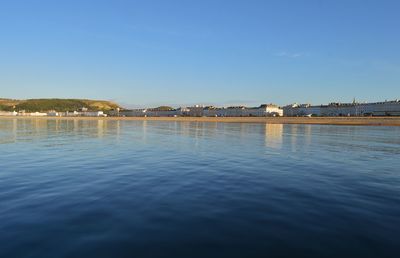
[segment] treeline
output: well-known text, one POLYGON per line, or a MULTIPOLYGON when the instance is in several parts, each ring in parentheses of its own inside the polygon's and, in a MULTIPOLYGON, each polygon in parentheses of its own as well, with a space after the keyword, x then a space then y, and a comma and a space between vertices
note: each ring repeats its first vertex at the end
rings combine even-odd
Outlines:
POLYGON ((62 99, 64 100, 56 99, 35 99, 33 100, 28 100, 17 105, 15 109, 21 110, 25 110, 26 112, 30 112, 54 110, 61 111, 61 112, 79 110, 77 109, 84 108, 91 108, 86 103, 80 100, 68 99, 62 99))
POLYGON ((73 111, 85 108, 90 111, 105 111, 119 107, 117 104, 107 101, 88 100, 76 99, 30 99, 26 100, 22 100, 17 103, 13 105, 8 105, 0 103, 0 110, 7 111, 20 111, 24 110, 27 112, 43 112, 51 110, 55 110, 60 112, 73 111))
POLYGON ((11 106, 0 104, 0 111, 13 111, 13 106, 11 106))

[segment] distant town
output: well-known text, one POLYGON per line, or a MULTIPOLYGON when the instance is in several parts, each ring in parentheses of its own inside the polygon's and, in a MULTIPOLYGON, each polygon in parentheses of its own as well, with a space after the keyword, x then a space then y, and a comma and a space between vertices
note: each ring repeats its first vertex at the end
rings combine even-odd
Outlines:
POLYGON ((4 104, 0 104, 0 116, 29 116, 36 117, 40 116, 59 117, 104 117, 108 116, 119 117, 276 117, 280 116, 293 117, 334 117, 345 116, 349 117, 372 116, 400 116, 400 100, 387 101, 370 103, 359 103, 354 100, 352 103, 332 103, 324 105, 298 104, 292 104, 281 107, 274 104, 263 104, 257 107, 234 106, 224 107, 220 107, 197 105, 186 107, 175 108, 167 106, 161 106, 156 108, 128 109, 121 108, 117 104, 105 101, 85 100, 42 99, 38 100, 29 100, 36 105, 28 105, 23 101, 17 102, 13 100, 8 100, 2 99, 4 104), (74 103, 71 107, 65 103, 74 103), (27 106, 29 110, 22 109, 27 106), (81 104, 83 107, 76 107, 81 104), (102 102, 102 106, 97 104, 102 102), (12 103, 7 105, 5 103, 12 103))

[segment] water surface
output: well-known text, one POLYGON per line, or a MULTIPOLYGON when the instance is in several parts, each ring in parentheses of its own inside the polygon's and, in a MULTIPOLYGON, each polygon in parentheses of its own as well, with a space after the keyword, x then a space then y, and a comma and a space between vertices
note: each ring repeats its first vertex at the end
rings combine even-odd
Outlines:
POLYGON ((0 257, 331 257, 400 257, 400 127, 379 127, 312 125, 272 125, 258 124, 133 121, 14 119, 0 119, 0 257))

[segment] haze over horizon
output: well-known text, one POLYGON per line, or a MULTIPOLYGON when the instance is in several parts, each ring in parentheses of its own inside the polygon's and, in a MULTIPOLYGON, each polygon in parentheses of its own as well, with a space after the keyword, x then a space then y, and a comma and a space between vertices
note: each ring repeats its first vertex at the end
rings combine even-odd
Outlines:
POLYGON ((350 102, 354 97, 360 101, 380 101, 400 98, 400 35, 398 31, 400 20, 398 13, 400 2, 387 0, 381 1, 342 0, 329 2, 318 0, 292 1, 213 1, 207 0, 199 2, 177 1, 48 1, 25 1, 17 0, 0 2, 0 61, 0 97, 21 99, 34 98, 79 98, 111 100, 129 107, 140 107, 162 105, 209 104, 222 105, 275 103, 281 105, 297 102, 319 104, 337 101, 350 102))

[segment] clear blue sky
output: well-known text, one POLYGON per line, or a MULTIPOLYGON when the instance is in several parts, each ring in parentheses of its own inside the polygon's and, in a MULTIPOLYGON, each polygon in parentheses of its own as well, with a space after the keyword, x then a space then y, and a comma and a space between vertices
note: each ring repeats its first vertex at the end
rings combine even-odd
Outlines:
POLYGON ((41 1, 37 0, 0 0, 0 97, 15 98, 57 97, 66 98, 92 98, 113 100, 131 106, 144 106, 164 103, 173 105, 198 103, 229 104, 254 104, 274 102, 281 105, 294 102, 309 102, 317 104, 333 101, 351 101, 353 97, 367 101, 400 98, 400 1, 372 0, 291 0, 203 0, 199 1, 149 0, 144 1, 96 0, 41 1))

